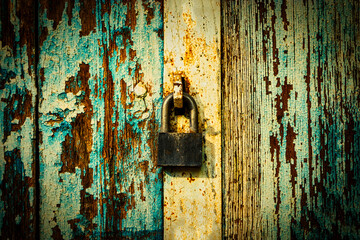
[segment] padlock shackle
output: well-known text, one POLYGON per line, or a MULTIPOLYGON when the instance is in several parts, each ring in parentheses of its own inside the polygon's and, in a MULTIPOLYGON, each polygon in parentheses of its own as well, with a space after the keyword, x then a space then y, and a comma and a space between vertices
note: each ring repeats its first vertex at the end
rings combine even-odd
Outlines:
MULTIPOLYGON (((198 118, 197 105, 195 101, 192 96, 191 96, 187 93, 184 92, 183 95, 184 105, 187 105, 190 109, 190 132, 198 133, 198 118)), ((170 126, 169 128, 170 123, 169 119, 170 113, 170 107, 173 106, 173 93, 170 93, 163 101, 161 113, 161 127, 160 132, 169 132, 170 130, 170 126)))

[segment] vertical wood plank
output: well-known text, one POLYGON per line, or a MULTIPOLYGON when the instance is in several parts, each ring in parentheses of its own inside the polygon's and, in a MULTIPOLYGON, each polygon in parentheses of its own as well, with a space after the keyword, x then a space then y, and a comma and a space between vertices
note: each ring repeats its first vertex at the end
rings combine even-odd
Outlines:
POLYGON ((360 193, 359 174, 360 163, 359 154, 360 139, 359 82, 359 40, 360 34, 359 5, 357 1, 338 1, 334 0, 320 1, 248 1, 224 1, 222 6, 223 36, 222 44, 223 64, 223 148, 224 238, 262 238, 266 239, 283 238, 317 239, 322 238, 356 238, 359 234, 360 193))
MULTIPOLYGON (((221 114, 220 83, 220 1, 214 0, 209 1, 191 0, 178 1, 174 0, 165 0, 164 37, 165 60, 164 71, 164 97, 173 91, 173 83, 169 76, 176 71, 181 71, 184 75, 185 91, 194 97, 198 107, 199 117, 199 128, 204 137, 203 149, 204 157, 201 169, 181 168, 170 168, 164 169, 164 239, 221 239, 221 125, 220 118, 221 114)), ((178 114, 172 126, 178 132, 189 132, 189 119, 178 114)))
POLYGON ((33 239, 35 235, 35 173, 34 168, 35 136, 34 127, 36 90, 35 81, 35 15, 34 1, 7 0, 0 3, 1 18, 0 23, 0 140, 0 239, 33 239))
POLYGON ((156 134, 158 130, 162 97, 163 36, 162 31, 162 2, 155 1, 55 1, 42 0, 40 4, 40 77, 42 81, 42 101, 40 107, 40 124, 42 137, 41 152, 41 231, 43 239, 92 239, 137 238, 158 239, 162 237, 162 178, 160 169, 156 167, 156 134))

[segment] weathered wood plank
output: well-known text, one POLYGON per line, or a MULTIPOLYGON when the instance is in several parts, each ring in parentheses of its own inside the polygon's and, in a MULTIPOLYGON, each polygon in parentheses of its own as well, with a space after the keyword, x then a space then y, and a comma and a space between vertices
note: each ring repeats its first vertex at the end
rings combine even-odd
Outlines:
POLYGON ((0 3, 1 20, 0 25, 0 140, 0 239, 33 239, 35 235, 35 175, 34 166, 35 136, 34 127, 36 90, 35 83, 35 24, 34 1, 7 0, 0 3))
MULTIPOLYGON (((220 120, 221 116, 220 79, 220 1, 216 0, 207 1, 193 0, 165 0, 164 5, 164 52, 165 56, 164 75, 164 97, 174 90, 171 75, 177 70, 183 72, 186 92, 193 96, 198 106, 199 116, 199 128, 204 137, 203 149, 204 157, 201 169, 177 168, 164 169, 164 239, 221 239, 221 125, 220 120)), ((178 124, 173 123, 174 129, 178 132, 189 132, 189 119, 179 115, 175 117, 178 124)))
POLYGON ((359 217, 360 195, 359 171, 360 165, 359 57, 360 49, 358 45, 360 36, 359 3, 355 1, 298 1, 223 1, 222 13, 223 27, 223 125, 224 132, 223 137, 224 149, 223 154, 224 238, 278 238, 287 239, 291 237, 311 239, 326 238, 356 238, 360 233, 359 217))
POLYGON ((40 161, 41 159, 41 233, 43 239, 136 238, 158 239, 162 237, 162 178, 160 169, 156 167, 156 135, 158 131, 162 93, 163 44, 162 35, 162 3, 157 1, 55 1, 42 0, 40 4, 40 70, 42 82, 42 94, 40 126, 42 137, 40 161))

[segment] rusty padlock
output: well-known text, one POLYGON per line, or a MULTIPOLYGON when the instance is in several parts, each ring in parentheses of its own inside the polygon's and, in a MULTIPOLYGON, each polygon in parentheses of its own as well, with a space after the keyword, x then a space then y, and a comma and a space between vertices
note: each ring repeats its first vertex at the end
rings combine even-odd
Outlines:
POLYGON ((183 133, 169 132, 170 130, 169 123, 170 109, 173 105, 173 92, 163 100, 161 115, 161 128, 158 140, 158 166, 172 166, 195 167, 200 167, 202 163, 202 134, 198 132, 198 114, 196 102, 189 94, 183 92, 184 105, 190 109, 190 133, 183 133))

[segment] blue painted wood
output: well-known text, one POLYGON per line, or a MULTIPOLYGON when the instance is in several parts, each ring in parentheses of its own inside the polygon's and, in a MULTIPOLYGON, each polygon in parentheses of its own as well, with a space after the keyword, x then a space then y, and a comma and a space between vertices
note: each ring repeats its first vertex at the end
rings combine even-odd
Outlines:
POLYGON ((36 88, 35 83, 35 57, 34 53, 35 47, 35 24, 27 24, 35 21, 35 17, 33 5, 34 1, 7 0, 0 3, 1 16, 0 25, 0 239, 32 239, 35 235, 35 178, 34 165, 35 137, 34 128, 36 88))
POLYGON ((223 101, 224 146, 224 233, 225 237, 236 238, 241 236, 246 238, 283 239, 295 238, 302 239, 357 239, 360 234, 360 159, 359 52, 360 26, 359 15, 360 7, 358 1, 319 0, 315 1, 228 1, 223 1, 223 54, 225 61, 223 66, 224 82, 223 101))
POLYGON ((163 41, 162 32, 162 3, 157 1, 77 1, 71 2, 42 0, 40 4, 39 28, 40 32, 40 57, 39 68, 41 83, 40 126, 42 141, 40 146, 41 194, 40 218, 41 238, 48 239, 131 238, 162 239, 162 178, 160 169, 156 167, 156 137, 159 125, 162 96, 163 41))

